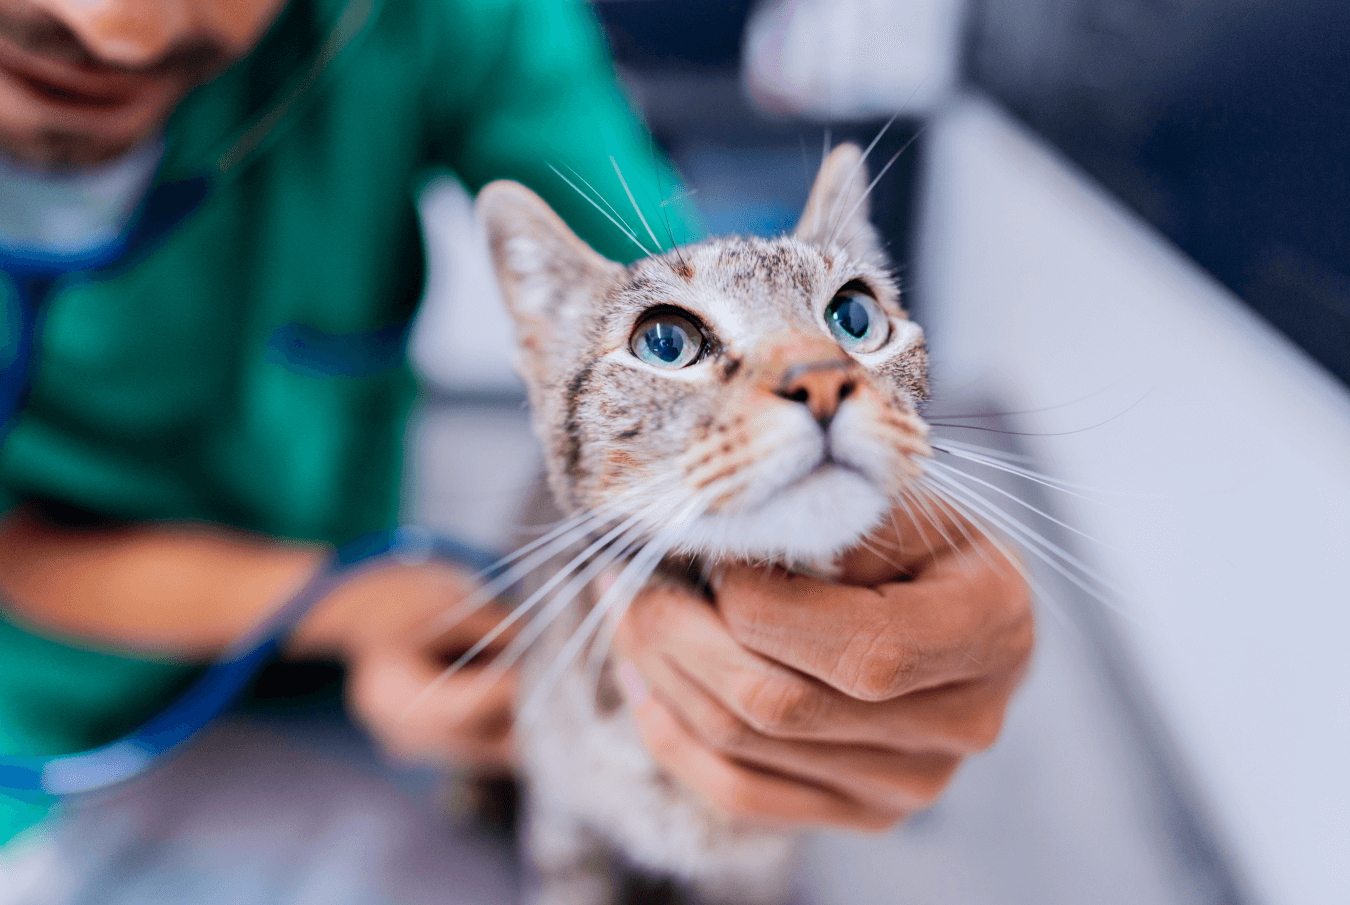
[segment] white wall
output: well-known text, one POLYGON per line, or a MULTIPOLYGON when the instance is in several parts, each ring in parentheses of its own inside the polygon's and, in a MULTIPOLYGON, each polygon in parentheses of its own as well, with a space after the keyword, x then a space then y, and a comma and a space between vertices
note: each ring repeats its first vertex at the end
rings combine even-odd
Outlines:
POLYGON ((1150 229, 991 104, 968 98, 940 115, 931 133, 919 273, 938 375, 948 385, 980 386, 1013 411, 1081 402, 1013 419, 1018 430, 1072 434, 1021 438, 1046 469, 1061 478, 1111 489, 1108 508, 1066 496, 1061 501, 1072 522, 1108 546, 1083 546, 1123 591, 1119 624, 1145 673, 1145 680, 1259 896, 1270 903, 1342 905, 1350 899, 1350 673, 1345 652, 1350 626, 1350 397, 1341 386, 1150 229))

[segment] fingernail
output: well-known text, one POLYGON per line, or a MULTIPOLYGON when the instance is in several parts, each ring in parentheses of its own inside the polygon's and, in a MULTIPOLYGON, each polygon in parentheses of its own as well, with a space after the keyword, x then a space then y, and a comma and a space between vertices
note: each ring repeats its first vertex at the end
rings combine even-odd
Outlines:
POLYGON ((628 661, 621 662, 616 671, 620 682, 625 691, 631 705, 635 708, 641 706, 648 698, 650 694, 648 686, 634 665, 628 661))

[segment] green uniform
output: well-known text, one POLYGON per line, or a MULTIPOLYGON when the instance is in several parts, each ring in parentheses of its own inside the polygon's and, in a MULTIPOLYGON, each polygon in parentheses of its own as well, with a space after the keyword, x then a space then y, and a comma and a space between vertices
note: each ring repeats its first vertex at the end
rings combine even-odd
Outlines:
MULTIPOLYGON (((404 354, 405 331, 422 290, 423 258, 414 198, 427 177, 449 170, 474 191, 493 178, 514 178, 538 190, 598 251, 624 261, 638 248, 549 167, 584 187, 574 172, 612 198, 624 198, 609 157, 614 156, 653 224, 672 219, 675 238, 684 240, 688 215, 658 203, 674 186, 618 89, 588 7, 568 0, 293 0, 251 55, 185 99, 168 124, 157 186, 208 184, 205 197, 180 224, 109 271, 69 275, 53 291, 30 400, 0 452, 0 512, 26 499, 52 500, 110 517, 143 520, 207 520, 283 537, 339 542, 395 524, 399 508, 403 431, 416 388, 404 354)), ((179 688, 189 667, 127 658, 37 637, 11 621, 0 621, 0 754, 47 755, 88 748, 125 731, 179 688)), ((37 818, 42 809, 0 797, 0 843, 37 818)))

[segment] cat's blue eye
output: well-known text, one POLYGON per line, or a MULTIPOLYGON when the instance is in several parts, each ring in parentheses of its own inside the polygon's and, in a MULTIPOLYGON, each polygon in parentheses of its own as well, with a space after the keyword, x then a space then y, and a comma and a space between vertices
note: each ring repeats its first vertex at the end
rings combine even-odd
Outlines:
POLYGON ((877 350, 889 337, 890 328, 889 320, 875 299, 863 291, 845 290, 834 297, 825 310, 825 319, 830 330, 842 347, 851 352, 868 352, 877 350))
POLYGON ((702 348, 703 338, 700 330, 691 320, 673 312, 664 312, 643 320, 632 335, 630 346, 632 353, 645 363, 662 368, 675 369, 684 367, 696 360, 702 348))

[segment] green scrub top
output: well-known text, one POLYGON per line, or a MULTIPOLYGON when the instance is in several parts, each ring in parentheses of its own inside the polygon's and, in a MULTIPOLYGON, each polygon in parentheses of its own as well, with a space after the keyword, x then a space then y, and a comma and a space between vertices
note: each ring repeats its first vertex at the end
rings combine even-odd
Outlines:
MULTIPOLYGON (((429 176, 449 171, 474 192, 492 178, 513 178, 535 188, 598 252, 631 261, 638 248, 552 169, 623 198, 610 157, 617 161, 651 222, 670 223, 676 242, 695 237, 693 215, 673 197, 676 183, 617 87, 601 36, 586 4, 563 0, 292 0, 252 54, 188 96, 167 124, 165 154, 151 191, 207 191, 186 219, 107 270, 73 274, 57 283, 50 303, 30 399, 0 451, 0 513, 27 499, 49 500, 103 516, 139 520, 203 520, 284 537, 337 543, 394 525, 398 517, 404 427, 417 389, 404 352, 407 328, 423 287, 424 259, 414 199, 429 176)), ((128 730, 182 687, 191 667, 76 646, 0 619, 0 754, 51 755, 98 745, 128 730)), ((36 819, 43 809, 0 796, 0 843, 36 819)))

